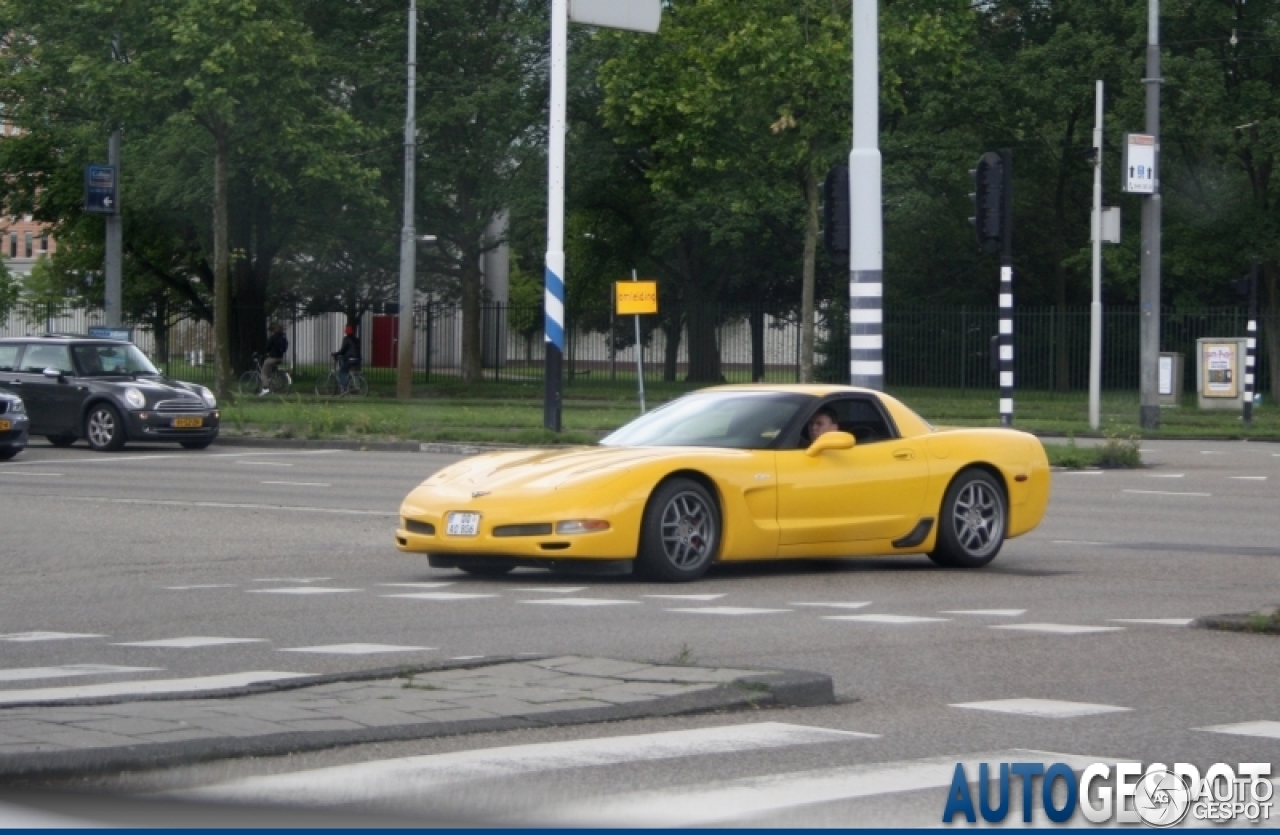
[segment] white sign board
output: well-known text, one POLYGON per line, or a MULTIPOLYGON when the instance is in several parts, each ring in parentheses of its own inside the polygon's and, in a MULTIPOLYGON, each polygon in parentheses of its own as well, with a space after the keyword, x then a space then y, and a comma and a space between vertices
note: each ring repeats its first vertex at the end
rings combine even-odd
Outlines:
POLYGON ((658 33, 661 13, 661 0, 569 0, 569 18, 571 22, 588 25, 648 33, 658 33))
POLYGON ((1157 190, 1155 137, 1147 134, 1126 134, 1123 183, 1123 190, 1128 193, 1155 194, 1157 190))

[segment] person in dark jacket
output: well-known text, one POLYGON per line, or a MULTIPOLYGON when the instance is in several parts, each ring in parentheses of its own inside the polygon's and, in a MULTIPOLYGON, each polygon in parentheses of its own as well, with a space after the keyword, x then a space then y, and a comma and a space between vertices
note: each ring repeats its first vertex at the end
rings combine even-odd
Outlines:
POLYGON ((340 349, 331 355, 339 364, 338 375, 340 384, 344 389, 348 386, 350 369, 359 366, 361 359, 360 340, 353 325, 349 324, 344 328, 344 336, 340 349))
POLYGON ((288 340, 280 323, 271 323, 266 348, 266 357, 261 368, 261 387, 260 396, 270 393, 270 379, 276 367, 280 365, 289 346, 288 340))

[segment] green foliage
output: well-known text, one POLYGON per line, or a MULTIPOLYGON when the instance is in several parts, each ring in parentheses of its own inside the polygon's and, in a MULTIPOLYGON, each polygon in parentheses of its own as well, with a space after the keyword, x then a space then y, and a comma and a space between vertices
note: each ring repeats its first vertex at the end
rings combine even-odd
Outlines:
POLYGON ((1107 433, 1104 442, 1096 449, 1096 465, 1102 468, 1139 468, 1143 466, 1140 453, 1141 439, 1134 435, 1123 437, 1111 433, 1107 433))
POLYGON ((6 321, 10 312, 18 303, 21 293, 21 283, 8 269, 1 258, 0 261, 0 322, 6 321))

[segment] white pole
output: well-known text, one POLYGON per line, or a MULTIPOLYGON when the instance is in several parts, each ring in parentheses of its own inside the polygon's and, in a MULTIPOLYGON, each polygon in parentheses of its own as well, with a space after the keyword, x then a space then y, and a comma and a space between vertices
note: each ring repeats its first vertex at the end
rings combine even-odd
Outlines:
POLYGON ((544 332, 546 355, 544 404, 544 427, 557 433, 561 428, 561 366, 565 340, 565 258, 563 249, 567 78, 567 50, 568 0, 552 0, 551 13, 549 137, 548 142, 548 193, 547 248, 545 259, 544 332))
POLYGON ((1089 420, 1091 429, 1096 430, 1100 427, 1100 409, 1102 330, 1101 278, 1102 272, 1102 194, 1104 82, 1100 79, 1096 83, 1096 104, 1093 143, 1096 153, 1094 162, 1093 206, 1091 228, 1092 250, 1092 298, 1090 310, 1089 420))
MULTIPOLYGON (((643 370, 643 351, 641 339, 641 330, 640 317, 637 313, 635 316, 635 329, 636 355, 640 406, 642 415, 646 412, 644 381, 643 370)), ((633 273, 632 278, 634 283, 638 280, 637 273, 633 267, 633 273)))
POLYGON ((403 223, 401 235, 398 304, 397 399, 411 399, 412 393, 414 303, 416 264, 415 216, 416 101, 416 31, 417 25, 416 0, 410 0, 408 10, 407 102, 404 136, 404 172, 403 223))
POLYGON ((849 158, 851 230, 849 287, 850 345, 850 382, 854 385, 883 390, 882 327, 882 254, 881 156, 878 147, 878 0, 852 0, 853 117, 852 122, 853 143, 849 158))

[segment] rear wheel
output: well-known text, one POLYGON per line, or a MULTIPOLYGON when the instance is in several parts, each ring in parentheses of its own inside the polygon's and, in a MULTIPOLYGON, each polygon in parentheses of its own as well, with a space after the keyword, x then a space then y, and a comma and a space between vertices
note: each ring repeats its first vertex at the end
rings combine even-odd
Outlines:
POLYGON ((238 383, 238 390, 241 395, 254 395, 261 391, 261 378, 256 370, 250 370, 243 373, 240 377, 238 383))
POLYGON ((112 406, 106 403, 100 403, 92 406, 86 418, 85 434, 91 448, 98 451, 116 451, 124 446, 126 439, 126 432, 119 412, 112 406))
POLYGON ((941 511, 936 549, 928 556, 937 564, 950 567, 975 568, 984 566, 995 558, 1002 546, 1007 528, 1007 508, 1003 491, 994 477, 982 470, 968 470, 959 474, 948 488, 941 511))
POLYGON ((315 388, 315 392, 318 396, 333 397, 340 394, 341 389, 335 372, 330 372, 328 375, 317 383, 315 388))
POLYGON ((661 484, 651 496, 643 519, 639 550, 636 561, 637 572, 650 579, 667 582, 683 582, 695 580, 705 574, 714 560, 719 546, 721 523, 718 504, 710 492, 698 482, 683 478, 675 478, 661 484))
POLYGON ((369 391, 369 387, 367 379, 361 374, 352 374, 350 379, 347 393, 354 396, 367 396, 369 391))
POLYGON ((56 447, 68 447, 74 444, 77 438, 74 434, 66 434, 45 436, 50 444, 56 447))
POLYGON ((291 377, 287 372, 277 369, 271 374, 269 388, 272 393, 281 394, 287 393, 292 383, 291 377))

